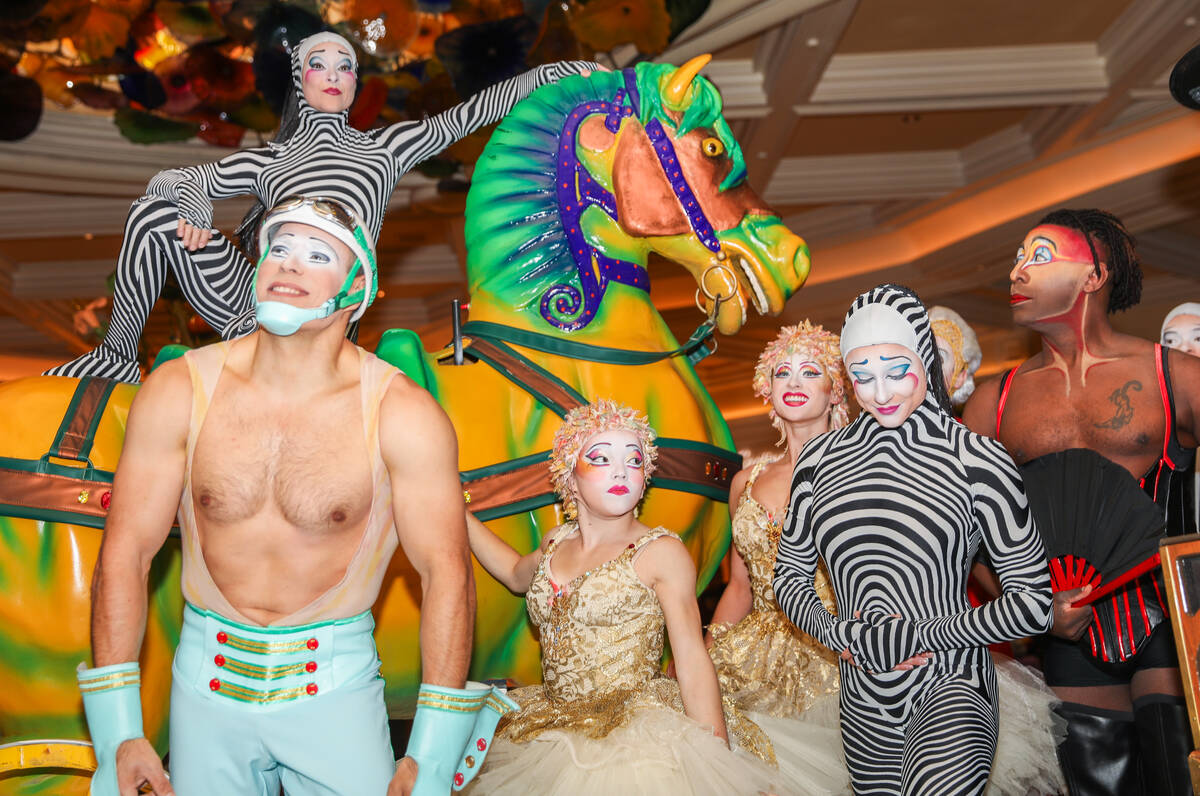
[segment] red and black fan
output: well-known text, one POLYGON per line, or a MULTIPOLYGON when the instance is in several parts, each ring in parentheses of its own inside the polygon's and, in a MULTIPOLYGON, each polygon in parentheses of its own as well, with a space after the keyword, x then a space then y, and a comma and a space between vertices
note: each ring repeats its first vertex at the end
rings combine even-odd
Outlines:
POLYGON ((1108 662, 1130 659, 1166 615, 1159 565, 1158 544, 1166 526, 1161 510, 1141 488, 1126 469, 1090 449, 1069 449, 1040 457, 1020 467, 1030 507, 1047 552, 1054 592, 1091 584, 1095 590, 1074 605, 1093 605, 1093 621, 1082 643, 1097 657, 1108 662))

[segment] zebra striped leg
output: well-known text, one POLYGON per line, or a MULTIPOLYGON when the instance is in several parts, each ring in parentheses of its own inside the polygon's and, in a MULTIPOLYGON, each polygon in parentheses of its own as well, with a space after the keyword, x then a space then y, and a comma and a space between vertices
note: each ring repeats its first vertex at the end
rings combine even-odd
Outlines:
POLYGON ((200 317, 227 340, 245 335, 256 328, 253 287, 254 267, 246 258, 220 231, 214 232, 207 246, 197 252, 188 252, 172 233, 168 248, 171 252, 170 263, 186 299, 200 317))
POLYGON ((98 348, 68 363, 49 370, 45 374, 75 377, 102 376, 132 383, 140 381, 137 357, 138 344, 147 318, 164 285, 168 266, 173 270, 188 301, 201 317, 228 340, 254 329, 252 292, 249 285, 253 269, 243 255, 220 233, 216 233, 205 248, 196 252, 189 252, 176 237, 178 211, 173 203, 153 197, 144 197, 133 204, 126 222, 124 239, 118 259, 111 317, 108 330, 98 348))
POLYGON ((896 796, 900 791, 905 738, 902 725, 893 718, 874 708, 859 705, 848 699, 843 690, 841 704, 841 727, 844 753, 854 793, 858 796, 896 796))
POLYGON ((988 697, 974 680, 958 675, 949 675, 945 680, 931 684, 908 722, 900 792, 906 796, 926 796, 982 794, 988 782, 998 737, 998 712, 995 699, 988 697))

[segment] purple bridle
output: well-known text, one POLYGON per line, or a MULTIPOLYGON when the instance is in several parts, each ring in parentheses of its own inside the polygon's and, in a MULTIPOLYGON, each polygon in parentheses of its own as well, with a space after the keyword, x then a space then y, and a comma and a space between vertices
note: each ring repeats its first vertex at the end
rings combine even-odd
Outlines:
MULTIPOLYGON (((589 115, 605 113, 605 126, 612 133, 617 133, 623 120, 635 114, 641 103, 634 69, 624 69, 622 73, 624 84, 609 101, 590 101, 577 105, 567 117, 559 136, 559 155, 556 165, 556 191, 559 215, 582 289, 563 283, 554 285, 543 293, 540 303, 541 316, 550 324, 565 331, 575 331, 588 325, 594 317, 610 281, 622 283, 649 292, 650 285, 647 271, 639 264, 606 256, 586 240, 579 223, 582 214, 588 206, 598 206, 614 221, 619 221, 615 196, 594 180, 576 154, 575 144, 579 126, 589 115), (573 320, 560 320, 560 316, 575 316, 573 320)), ((657 118, 651 118, 644 126, 661 167, 697 238, 721 260, 721 244, 684 176, 671 138, 657 118)))

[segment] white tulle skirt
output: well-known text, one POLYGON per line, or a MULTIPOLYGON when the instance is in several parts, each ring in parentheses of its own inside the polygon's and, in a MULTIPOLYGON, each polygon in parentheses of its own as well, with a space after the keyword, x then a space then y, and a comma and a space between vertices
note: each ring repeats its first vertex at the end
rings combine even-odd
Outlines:
MULTIPOLYGON (((601 739, 568 729, 548 729, 529 740, 517 743, 497 734, 480 775, 463 791, 469 795, 530 796, 635 794, 717 796, 771 794, 782 796, 831 796, 851 793, 841 742, 838 697, 836 693, 817 701, 798 718, 782 718, 749 711, 742 715, 760 727, 772 743, 777 769, 742 749, 731 750, 708 729, 668 706, 648 706, 637 709, 628 720, 601 739)), ((998 746, 986 794, 993 796, 1066 793, 1055 751, 1066 727, 1052 710, 1057 698, 1036 672, 1004 656, 992 655, 996 665, 1000 709, 998 746)))
MULTIPOLYGON (((998 742, 986 796, 1022 796, 1067 793, 1055 749, 1066 733, 1065 722, 1052 710, 1059 700, 1036 671, 1006 656, 991 653, 997 674, 999 714, 998 742)), ((750 714, 764 729, 777 750, 786 746, 786 733, 793 731, 810 738, 813 727, 839 728, 838 696, 834 694, 815 703, 795 725, 788 719, 763 720, 755 714, 750 714)), ((845 773, 839 733, 837 752, 838 767, 845 773)))
MULTIPOLYGON (((466 794, 508 796, 546 795, 603 796, 634 794, 716 796, 774 794, 781 796, 825 796, 844 792, 845 768, 840 762, 840 741, 837 730, 817 727, 807 741, 796 731, 780 736, 781 745, 774 748, 779 766, 777 770, 742 749, 730 749, 709 730, 674 710, 665 707, 640 709, 627 723, 598 740, 570 730, 547 730, 529 741, 518 743, 497 736, 481 773, 465 790, 466 794)), ((768 723, 784 721, 765 717, 768 723)))

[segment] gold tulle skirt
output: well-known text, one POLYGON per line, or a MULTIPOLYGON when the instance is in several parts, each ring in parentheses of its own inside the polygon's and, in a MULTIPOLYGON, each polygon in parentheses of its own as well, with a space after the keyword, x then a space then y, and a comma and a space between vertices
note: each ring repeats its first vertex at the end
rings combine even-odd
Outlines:
POLYGON ((723 693, 740 709, 781 717, 796 717, 819 699, 839 691, 839 675, 836 655, 807 634, 797 628, 778 610, 755 610, 734 625, 713 624, 710 628, 714 641, 710 651, 723 693))
MULTIPOLYGON (((594 698, 565 701, 550 698, 543 686, 532 686, 513 690, 509 695, 522 706, 520 710, 506 715, 499 725, 497 736, 518 743, 526 742, 549 730, 565 730, 593 739, 604 739, 619 727, 629 725, 636 714, 647 709, 666 708, 686 719, 678 682, 668 677, 655 677, 637 690, 617 690, 594 698)), ((723 699, 724 716, 731 743, 772 766, 776 765, 775 755, 771 744, 764 732, 729 701, 723 699)))

